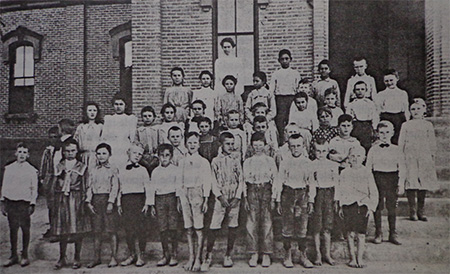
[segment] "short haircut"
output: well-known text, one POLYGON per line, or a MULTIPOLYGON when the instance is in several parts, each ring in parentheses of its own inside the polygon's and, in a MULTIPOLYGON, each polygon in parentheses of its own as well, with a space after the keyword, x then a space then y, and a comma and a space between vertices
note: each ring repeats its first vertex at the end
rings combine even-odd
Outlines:
POLYGON ((327 139, 321 138, 319 138, 315 143, 315 148, 317 148, 317 146, 327 146, 325 147, 329 148, 329 143, 325 140, 327 139))
POLYGON ((259 115, 259 116, 254 117, 253 122, 253 124, 258 123, 266 123, 268 122, 266 117, 264 116, 259 115))
POLYGON ((356 145, 356 146, 350 148, 349 153, 349 155, 355 155, 355 153, 359 153, 358 154, 366 156, 366 152, 364 148, 360 145, 356 145))
POLYGON ((336 96, 337 96, 337 92, 336 89, 331 87, 331 88, 326 89, 324 95, 324 97, 326 97, 332 94, 336 96))
POLYGON ((384 120, 382 121, 380 121, 377 126, 377 130, 381 129, 382 128, 388 128, 392 130, 393 133, 394 129, 394 126, 390 121, 384 120))
POLYGON ((307 93, 306 93, 302 91, 299 92, 294 95, 294 100, 298 98, 305 98, 308 103, 308 97, 307 93))
POLYGON ((205 70, 201 71, 199 75, 199 79, 201 79, 204 74, 205 76, 205 74, 209 76, 211 76, 209 77, 213 80, 214 79, 214 75, 209 71, 208 70, 205 70))
POLYGON ((129 152, 132 149, 130 148, 136 147, 142 150, 143 152, 145 149, 145 148, 143 144, 139 142, 135 141, 131 143, 128 149, 129 152))
POLYGON ((279 51, 278 57, 279 59, 283 56, 281 55, 285 55, 285 54, 289 56, 290 59, 292 59, 292 56, 290 50, 287 49, 283 49, 279 51))
POLYGON ((175 67, 171 69, 170 74, 171 76, 173 72, 176 71, 180 71, 183 77, 185 77, 185 73, 183 69, 184 68, 179 67, 175 67))
POLYGON ((23 148, 29 150, 29 146, 25 143, 24 142, 21 142, 17 143, 16 148, 16 152, 19 148, 23 148))
POLYGON ((227 75, 223 78, 222 83, 222 85, 225 86, 225 82, 228 80, 229 80, 233 81, 236 86, 237 81, 237 77, 236 79, 233 75, 227 75))
POLYGON ((300 130, 300 128, 296 123, 292 122, 287 125, 286 126, 284 130, 286 133, 290 130, 288 129, 294 128, 298 130, 299 132, 300 130))
POLYGON ((141 113, 141 117, 145 112, 150 112, 152 113, 154 117, 156 117, 156 113, 153 107, 151 106, 144 106, 141 110, 140 115, 141 113))
POLYGON ((201 104, 204 111, 207 107, 206 105, 202 100, 198 99, 194 101, 193 101, 190 106, 191 110, 192 109, 194 104, 201 104))
POLYGON ((338 125, 340 125, 344 122, 352 122, 353 119, 351 115, 347 114, 343 114, 339 116, 338 119, 338 125))
POLYGON ((398 72, 394 69, 388 69, 384 71, 383 75, 385 76, 389 75, 393 75, 397 77, 398 79, 399 77, 399 76, 398 72))
POLYGON ((168 150, 170 153, 172 157, 173 155, 173 153, 174 149, 172 145, 171 144, 163 143, 165 144, 160 144, 157 148, 157 154, 160 155, 166 150, 168 150))
POLYGON ((174 115, 176 112, 176 107, 171 103, 166 103, 161 107, 161 111, 160 112, 162 116, 164 114, 166 109, 168 108, 172 108, 174 111, 174 115))
POLYGON ((295 140, 302 139, 303 141, 303 136, 301 134, 297 133, 298 134, 294 134, 290 136, 288 140, 295 140))
POLYGON ((75 124, 71 119, 63 118, 65 119, 61 119, 58 123, 59 128, 60 128, 62 134, 68 134, 73 135, 75 130, 75 124))
POLYGON ((186 134, 186 139, 185 137, 186 142, 187 142, 189 138, 193 137, 193 136, 199 139, 200 139, 200 135, 199 133, 194 131, 191 131, 186 134))
POLYGON ((259 103, 254 104, 251 109, 252 113, 253 113, 259 108, 265 108, 267 109, 266 112, 267 114, 268 110, 268 108, 266 104, 262 102, 257 102, 259 103))
POLYGON ((180 127, 176 126, 173 126, 169 128, 168 132, 168 136, 169 136, 171 131, 181 131, 182 133, 182 129, 180 127))
POLYGON ((256 77, 262 80, 263 84, 266 84, 267 82, 267 76, 265 72, 261 71, 257 71, 253 73, 253 77, 256 77))
POLYGON ((223 144, 225 140, 225 139, 229 138, 227 139, 235 139, 234 135, 231 133, 226 131, 226 132, 221 133, 219 137, 219 140, 221 144, 223 144))
POLYGON ((107 149, 107 150, 111 156, 112 152, 112 149, 110 145, 106 143, 101 143, 98 145, 97 146, 95 150, 96 152, 100 149, 104 148, 107 149))
POLYGON ((324 112, 325 112, 329 114, 331 116, 333 116, 331 109, 327 107, 322 107, 318 109, 317 114, 319 118, 324 112))
POLYGON ((229 37, 225 37, 227 38, 222 39, 220 43, 221 47, 223 47, 226 42, 230 43, 233 48, 236 46, 236 45, 233 39, 229 37))
POLYGON ((424 99, 420 97, 415 97, 414 96, 412 105, 414 104, 418 104, 424 107, 425 109, 426 107, 426 103, 424 99))
POLYGON ((206 117, 200 117, 202 118, 198 119, 197 124, 199 127, 201 123, 204 122, 208 123, 211 127, 212 123, 212 122, 210 118, 206 117))
POLYGON ((302 78, 299 83, 300 84, 310 84, 312 81, 308 78, 302 78))
POLYGON ((240 115, 240 114, 237 110, 233 109, 231 110, 229 110, 227 114, 227 118, 228 117, 233 114, 237 114, 240 115))
POLYGON ((79 143, 73 138, 69 138, 65 140, 62 144, 63 151, 64 150, 70 145, 76 145, 78 151, 79 149, 79 143))
POLYGON ((329 60, 327 59, 323 59, 323 60, 319 62, 318 67, 319 70, 320 68, 320 66, 323 65, 328 65, 326 66, 330 67, 329 60))
POLYGON ((253 133, 251 137, 251 141, 250 143, 252 144, 257 141, 261 141, 265 143, 263 144, 267 144, 266 137, 265 139, 265 134, 260 132, 256 132, 254 133, 253 133))
POLYGON ((59 133, 59 128, 56 126, 51 126, 53 127, 49 128, 48 133, 48 135, 56 134, 57 136, 59 133))
POLYGON ((365 61, 367 62, 365 57, 361 56, 357 56, 353 59, 354 63, 356 60, 356 62, 365 61))
POLYGON ((355 83, 353 87, 354 91, 357 85, 361 85, 362 84, 366 86, 366 90, 367 89, 367 85, 366 82, 362 81, 359 81, 355 83))

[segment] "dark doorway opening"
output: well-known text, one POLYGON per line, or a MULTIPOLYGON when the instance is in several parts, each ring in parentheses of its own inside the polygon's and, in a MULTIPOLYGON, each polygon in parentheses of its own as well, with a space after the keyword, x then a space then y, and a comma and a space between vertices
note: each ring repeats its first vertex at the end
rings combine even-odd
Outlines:
POLYGON ((368 63, 367 73, 375 78, 378 91, 384 90, 383 73, 388 68, 395 68, 400 75, 399 87, 407 91, 411 100, 415 96, 425 97, 426 78, 425 71, 425 19, 424 0, 391 0, 387 1, 371 0, 329 0, 329 53, 332 70, 332 77, 338 81, 342 93, 345 93, 348 78, 354 74, 353 59, 357 56, 364 56, 368 63))

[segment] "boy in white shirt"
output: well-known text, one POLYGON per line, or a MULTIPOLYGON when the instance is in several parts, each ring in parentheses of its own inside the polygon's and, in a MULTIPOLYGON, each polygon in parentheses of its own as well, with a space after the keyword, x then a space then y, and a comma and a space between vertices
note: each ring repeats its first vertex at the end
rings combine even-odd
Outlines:
POLYGON ((35 207, 38 194, 38 171, 27 160, 29 157, 29 149, 24 143, 19 143, 16 147, 16 161, 6 166, 5 169, 1 194, 1 208, 2 214, 8 218, 11 248, 11 255, 9 259, 3 266, 9 267, 20 262, 17 252, 18 231, 20 227, 22 231, 22 250, 20 264, 23 268, 30 264, 28 257, 28 248, 30 240, 30 217, 34 212, 35 207))

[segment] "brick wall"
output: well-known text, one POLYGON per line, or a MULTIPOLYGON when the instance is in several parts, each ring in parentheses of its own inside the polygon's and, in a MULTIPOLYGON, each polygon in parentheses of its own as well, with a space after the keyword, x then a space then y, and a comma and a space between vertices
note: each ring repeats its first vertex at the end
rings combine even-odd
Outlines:
MULTIPOLYGON (((22 137, 35 138, 45 137, 47 130, 62 118, 69 118, 79 122, 81 117, 84 93, 84 9, 82 5, 59 8, 19 11, 2 14, 2 20, 6 25, 2 30, 4 34, 14 30, 20 25, 44 36, 42 43, 41 60, 35 64, 35 94, 34 111, 39 117, 35 123, 7 124, 3 117, 8 110, 9 76, 9 64, 0 63, 0 137, 13 138, 18 138, 22 137)), ((103 111, 111 114, 110 99, 119 89, 119 61, 112 58, 111 38, 108 32, 113 28, 131 20, 131 4, 87 6, 86 13, 87 38, 86 42, 87 80, 87 100, 93 100, 99 102, 103 111)))
POLYGON ((87 11, 87 99, 89 101, 95 101, 99 103, 103 114, 110 114, 114 111, 111 105, 111 100, 115 93, 119 92, 120 86, 120 67, 119 60, 114 59, 112 53, 111 37, 108 32, 115 27, 131 21, 131 4, 117 4, 115 5, 96 5, 88 6, 87 11))
POLYGON ((425 22, 426 44, 426 64, 427 100, 428 106, 431 111, 433 116, 446 116, 450 115, 450 19, 448 15, 450 12, 450 3, 446 1, 425 0, 425 22))
POLYGON ((291 66, 299 71, 303 77, 311 77, 313 69, 313 36, 312 21, 313 9, 308 5, 306 0, 278 0, 276 1, 271 1, 265 10, 259 9, 259 21, 258 25, 259 31, 259 49, 260 69, 269 75, 274 71, 280 67, 278 60, 278 52, 285 48, 291 51, 293 59, 291 66))

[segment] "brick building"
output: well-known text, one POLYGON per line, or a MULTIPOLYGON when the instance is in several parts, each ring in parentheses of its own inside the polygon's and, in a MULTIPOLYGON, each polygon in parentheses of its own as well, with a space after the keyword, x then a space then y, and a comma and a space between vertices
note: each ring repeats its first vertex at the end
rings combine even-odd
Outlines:
POLYGON ((424 0, 358 1, 328 0, 101 0, 79 1, 74 0, 40 1, 2 0, 0 5, 1 31, 2 36, 0 74, 0 137, 3 141, 24 138, 39 139, 45 137, 47 129, 62 118, 80 119, 83 102, 93 100, 99 102, 104 113, 111 113, 110 101, 114 93, 121 90, 131 93, 133 113, 137 113, 145 105, 161 106, 164 89, 171 84, 169 72, 173 66, 182 66, 186 72, 186 84, 194 89, 199 88, 198 74, 203 69, 213 70, 215 60, 221 53, 218 44, 223 37, 230 36, 237 40, 237 56, 245 60, 248 74, 258 69, 270 74, 279 67, 277 56, 279 49, 288 48, 293 52, 292 67, 298 69, 303 77, 313 77, 320 59, 329 58, 332 64, 332 75, 345 91, 346 80, 352 73, 352 57, 363 54, 369 62, 368 73, 376 77, 378 89, 382 88, 382 70, 394 66, 400 73, 400 85, 413 96, 425 96, 432 116, 447 116, 450 112, 450 68, 449 5, 447 1, 424 0))

